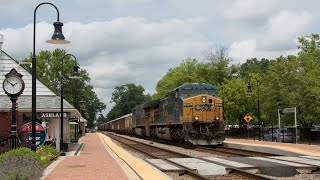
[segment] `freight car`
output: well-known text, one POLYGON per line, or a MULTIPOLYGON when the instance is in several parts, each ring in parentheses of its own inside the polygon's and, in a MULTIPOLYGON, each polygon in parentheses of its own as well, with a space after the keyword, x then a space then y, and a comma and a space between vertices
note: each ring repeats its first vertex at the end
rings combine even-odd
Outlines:
POLYGON ((133 134, 140 136, 178 141, 181 142, 186 141, 196 145, 221 145, 225 139, 224 124, 222 113, 222 101, 217 94, 217 88, 210 84, 192 83, 194 84, 185 84, 173 90, 166 98, 154 100, 139 106, 133 109, 132 114, 130 114, 109 122, 104 125, 104 130, 133 134), (131 121, 127 120, 127 127, 125 123, 127 117, 131 121))
POLYGON ((99 130, 105 130, 122 134, 132 134, 133 130, 132 132, 133 125, 132 127, 132 113, 128 114, 113 120, 103 124, 99 127, 99 130))

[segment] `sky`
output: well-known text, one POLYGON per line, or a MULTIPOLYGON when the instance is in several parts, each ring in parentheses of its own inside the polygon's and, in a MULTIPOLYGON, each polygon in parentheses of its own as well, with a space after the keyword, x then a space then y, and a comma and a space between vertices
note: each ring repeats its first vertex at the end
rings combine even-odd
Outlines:
MULTIPOLYGON (((64 49, 76 56, 80 66, 88 72, 91 79, 91 83, 100 100, 107 105, 104 115, 112 108, 111 97, 115 87, 129 83, 141 84, 145 89, 145 93, 153 94, 157 83, 167 72, 171 68, 178 66, 183 59, 195 58, 203 62, 208 52, 219 46, 227 47, 230 59, 233 64, 245 63, 247 58, 266 58, 271 59, 284 55, 297 54, 297 38, 314 33, 319 33, 320 25, 320 2, 316 0, 301 1, 297 0, 192 0, 77 0, 70 1, 60 0, 49 1, 59 9, 60 21, 64 23, 63 32, 67 40, 72 42, 67 45, 51 45, 44 42, 51 38, 53 31, 52 23, 57 19, 56 9, 49 5, 43 5, 38 8, 36 15, 36 53, 45 50, 64 49)), ((31 1, 23 0, 0 0, 0 34, 4 35, 4 42, 1 48, 15 59, 21 60, 29 56, 32 51, 34 10, 43 1, 35 0, 31 1)))

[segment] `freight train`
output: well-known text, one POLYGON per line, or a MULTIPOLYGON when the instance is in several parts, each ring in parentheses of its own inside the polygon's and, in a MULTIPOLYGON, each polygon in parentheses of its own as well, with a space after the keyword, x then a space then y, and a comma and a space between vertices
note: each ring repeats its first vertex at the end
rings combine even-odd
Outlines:
POLYGON ((146 137, 178 141, 179 142, 188 142, 194 145, 222 145, 225 138, 222 103, 222 100, 218 97, 217 88, 211 84, 194 83, 190 84, 185 84, 174 89, 166 98, 154 100, 150 102, 141 105, 134 108, 131 113, 101 125, 98 129, 109 131, 146 137))

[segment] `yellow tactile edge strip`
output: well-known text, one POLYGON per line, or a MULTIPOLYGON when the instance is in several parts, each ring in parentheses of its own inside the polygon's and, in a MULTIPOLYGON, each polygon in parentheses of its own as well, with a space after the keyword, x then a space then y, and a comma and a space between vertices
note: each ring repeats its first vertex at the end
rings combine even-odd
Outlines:
POLYGON ((254 146, 258 146, 269 147, 283 150, 288 151, 289 151, 302 154, 314 156, 320 156, 320 153, 318 153, 310 151, 306 151, 291 147, 278 146, 270 145, 258 144, 254 144, 250 143, 250 144, 240 142, 226 141, 224 142, 230 143, 246 145, 251 146, 251 145, 254 146))
POLYGON ((102 142, 105 148, 116 162, 118 163, 121 168, 127 176, 129 179, 130 180, 139 180, 142 178, 140 177, 129 167, 126 166, 128 166, 125 161, 121 158, 111 149, 110 148, 106 143, 101 135, 99 134, 100 141, 102 142))
POLYGON ((127 171, 130 175, 132 179, 140 179, 136 174, 136 173, 143 179, 154 179, 152 180, 161 179, 171 179, 171 178, 154 167, 148 164, 142 160, 133 156, 114 143, 113 143, 111 139, 105 135, 98 133, 101 138, 103 139, 106 144, 120 159, 117 160, 121 163, 121 164, 127 171), (126 160, 125 161, 125 162, 122 161, 126 160))

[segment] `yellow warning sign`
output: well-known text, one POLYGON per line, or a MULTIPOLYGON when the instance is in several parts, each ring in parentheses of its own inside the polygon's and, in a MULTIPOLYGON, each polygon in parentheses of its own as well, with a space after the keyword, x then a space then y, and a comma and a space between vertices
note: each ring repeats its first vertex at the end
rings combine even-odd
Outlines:
POLYGON ((249 122, 253 119, 252 118, 248 113, 244 118, 245 121, 249 122))

